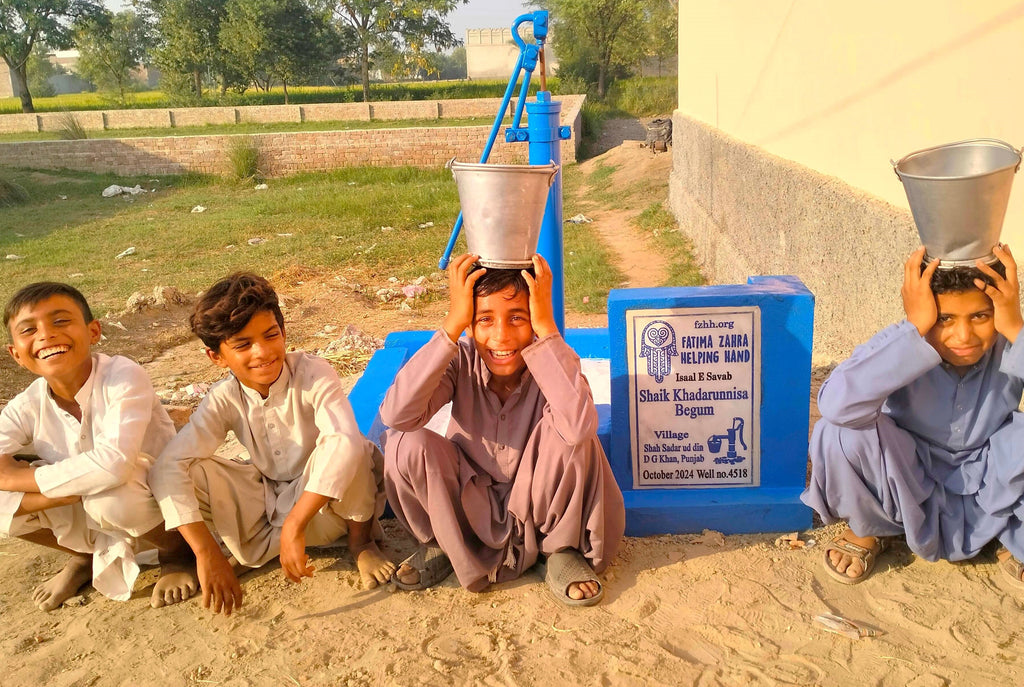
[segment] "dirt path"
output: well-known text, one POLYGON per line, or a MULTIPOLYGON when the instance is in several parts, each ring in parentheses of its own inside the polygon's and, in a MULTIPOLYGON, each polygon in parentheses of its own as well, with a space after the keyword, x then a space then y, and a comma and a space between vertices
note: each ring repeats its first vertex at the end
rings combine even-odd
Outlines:
POLYGON ((605 122, 596 149, 603 152, 579 164, 586 181, 575 191, 575 206, 581 208, 605 246, 616 256, 616 264, 626 277, 621 287, 650 287, 664 284, 667 276, 667 262, 663 255, 652 247, 648 236, 634 226, 633 221, 644 209, 651 199, 667 200, 668 178, 671 168, 671 154, 654 152, 641 146, 646 135, 645 122, 637 119, 613 119, 605 122), (596 186, 605 187, 609 185, 625 194, 612 205, 592 199, 596 186), (615 170, 605 180, 599 171, 608 168, 615 170), (638 181, 644 187, 634 195, 630 190, 637 190, 638 181), (600 183, 589 181, 595 176, 602 176, 600 183))

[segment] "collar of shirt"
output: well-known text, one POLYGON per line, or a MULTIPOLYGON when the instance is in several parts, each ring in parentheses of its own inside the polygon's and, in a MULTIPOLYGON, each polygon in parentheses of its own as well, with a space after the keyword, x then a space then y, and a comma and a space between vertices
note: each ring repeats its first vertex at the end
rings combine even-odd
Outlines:
MULTIPOLYGON (((92 364, 90 374, 86 381, 75 395, 74 399, 82 411, 84 421, 89 399, 97 377, 99 368, 101 363, 100 354, 93 353, 91 356, 92 364)), ((58 405, 51 389, 47 385, 46 390, 46 397, 49 403, 54 405, 59 413, 63 414, 65 411, 58 405)))
POLYGON ((291 376, 290 362, 286 356, 281 373, 277 379, 271 385, 266 399, 263 398, 259 392, 243 384, 235 377, 236 382, 242 391, 244 397, 254 404, 264 404, 272 398, 286 391, 289 385, 291 376))

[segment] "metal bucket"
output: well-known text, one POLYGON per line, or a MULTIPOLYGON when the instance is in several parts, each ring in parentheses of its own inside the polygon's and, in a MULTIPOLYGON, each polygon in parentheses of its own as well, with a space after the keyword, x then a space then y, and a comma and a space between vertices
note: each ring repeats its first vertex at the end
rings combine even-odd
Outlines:
POLYGON ((991 139, 971 139, 912 152, 891 165, 903 184, 921 240, 925 247, 927 259, 941 258, 940 267, 973 266, 978 258, 990 263, 997 261, 991 248, 998 243, 1015 173, 1021 164, 1023 152, 1002 141, 991 139))
POLYGON ((485 267, 514 269, 532 267, 531 258, 536 252, 550 187, 560 166, 552 162, 546 165, 510 165, 463 163, 452 160, 449 164, 458 187, 468 251, 480 256, 479 263, 485 267))

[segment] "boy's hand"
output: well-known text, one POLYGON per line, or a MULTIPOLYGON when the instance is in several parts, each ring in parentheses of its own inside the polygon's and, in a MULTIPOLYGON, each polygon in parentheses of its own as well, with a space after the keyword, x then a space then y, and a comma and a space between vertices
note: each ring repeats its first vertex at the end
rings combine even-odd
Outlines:
POLYGON ((537 337, 541 338, 558 331, 554 317, 552 299, 552 273, 547 261, 539 254, 534 254, 532 258, 535 275, 530 275, 528 271, 523 270, 522 274, 528 284, 530 292, 529 299, 531 322, 532 327, 537 337))
POLYGON ((453 342, 457 342, 463 331, 472 324, 474 312, 474 298, 473 289, 476 282, 482 275, 486 273, 486 269, 482 268, 470 273, 472 268, 479 256, 472 254, 465 254, 455 258, 448 267, 449 297, 450 301, 448 313, 443 322, 443 328, 453 342))
POLYGON ((976 267, 993 280, 994 285, 986 284, 982 279, 975 279, 975 285, 992 300, 994 311, 994 324, 996 331, 1004 336, 1012 344, 1024 325, 1020 307, 1017 268, 1015 261, 1007 245, 1000 243, 993 248, 993 252, 1005 268, 1006 278, 1002 277, 990 266, 980 260, 976 261, 976 267))
POLYGON ((35 468, 26 462, 15 459, 13 455, 7 454, 0 454, 0 490, 15 492, 32 493, 39 493, 40 490, 35 480, 35 468))
POLYGON ((916 327, 923 337, 930 331, 937 321, 938 313, 935 297, 930 285, 931 278, 939 264, 939 260, 935 259, 922 270, 921 265, 926 249, 922 246, 913 252, 905 263, 905 269, 904 280, 901 292, 904 308, 908 321, 916 327))
POLYGON ((243 599, 243 592, 231 565, 220 551, 216 549, 202 555, 197 555, 197 572, 202 592, 202 602, 204 608, 212 608, 214 613, 219 613, 223 610, 225 616, 230 616, 234 609, 241 608, 243 599))
POLYGON ((279 559, 284 574, 291 582, 300 583, 303 577, 313 577, 314 569, 309 563, 309 558, 305 551, 305 527, 297 528, 286 520, 282 528, 279 559))

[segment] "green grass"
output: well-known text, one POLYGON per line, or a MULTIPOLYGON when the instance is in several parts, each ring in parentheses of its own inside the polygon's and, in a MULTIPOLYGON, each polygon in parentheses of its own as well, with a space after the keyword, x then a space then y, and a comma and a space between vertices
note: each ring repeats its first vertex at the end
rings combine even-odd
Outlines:
MULTIPOLYGON (((130 294, 164 285, 195 293, 229 272, 247 268, 271 276, 296 270, 342 270, 363 284, 384 286, 391 275, 406 280, 434 271, 458 212, 457 191, 449 171, 406 168, 351 168, 330 173, 304 174, 270 181, 266 192, 204 177, 120 177, 71 172, 3 171, 1 175, 27 190, 28 202, 15 208, 0 208, 0 256, 15 254, 23 259, 6 261, 0 273, 0 294, 8 294, 26 283, 39 280, 65 280, 84 291, 99 313, 121 309, 130 294), (100 192, 111 183, 157 189, 128 201, 120 197, 102 199, 100 192), (114 257, 132 245, 137 253, 119 260, 114 257), (204 213, 189 212, 197 204, 207 208, 204 213), (256 245, 248 243, 253 238, 265 239, 256 245)), ((585 226, 566 231, 567 305, 573 309, 604 311, 607 291, 619 282, 595 238, 585 226)))
POLYGON ((663 202, 654 202, 645 208, 634 220, 634 225, 652 238, 655 245, 668 261, 668 274, 664 286, 698 286, 706 283, 693 256, 691 242, 679 231, 675 217, 666 209, 663 202))
MULTIPOLYGON (((507 80, 423 82, 392 84, 371 84, 371 101, 433 100, 502 97, 507 86, 507 80)), ((51 112, 67 110, 101 110, 118 109, 108 98, 99 93, 78 93, 45 98, 32 98, 36 112, 51 112)), ((363 102, 361 86, 338 87, 289 87, 289 104, 348 102, 363 102)), ((222 97, 216 92, 206 91, 201 106, 232 106, 285 104, 283 89, 275 88, 267 92, 251 89, 241 94, 230 92, 222 97)), ((132 109, 180 107, 160 90, 133 93, 132 109)), ((21 113, 21 106, 19 98, 0 98, 0 114, 21 113)), ((557 77, 548 79, 548 89, 559 94, 557 77)), ((539 84, 539 78, 531 81, 530 93, 535 93, 539 84)))
MULTIPOLYGON (((87 131, 89 138, 129 138, 175 136, 253 134, 291 132, 339 130, 361 130, 385 128, 480 126, 493 124, 494 117, 472 118, 387 120, 358 121, 352 120, 325 122, 261 123, 246 123, 221 125, 95 130, 87 131)), ((60 131, 0 134, 0 142, 40 141, 61 139, 60 131)), ((508 123, 511 118, 505 118, 508 123)))
POLYGON ((606 105, 610 108, 622 111, 636 117, 646 117, 660 115, 670 115, 676 109, 678 81, 673 75, 668 77, 636 77, 613 82, 609 88, 606 105))

